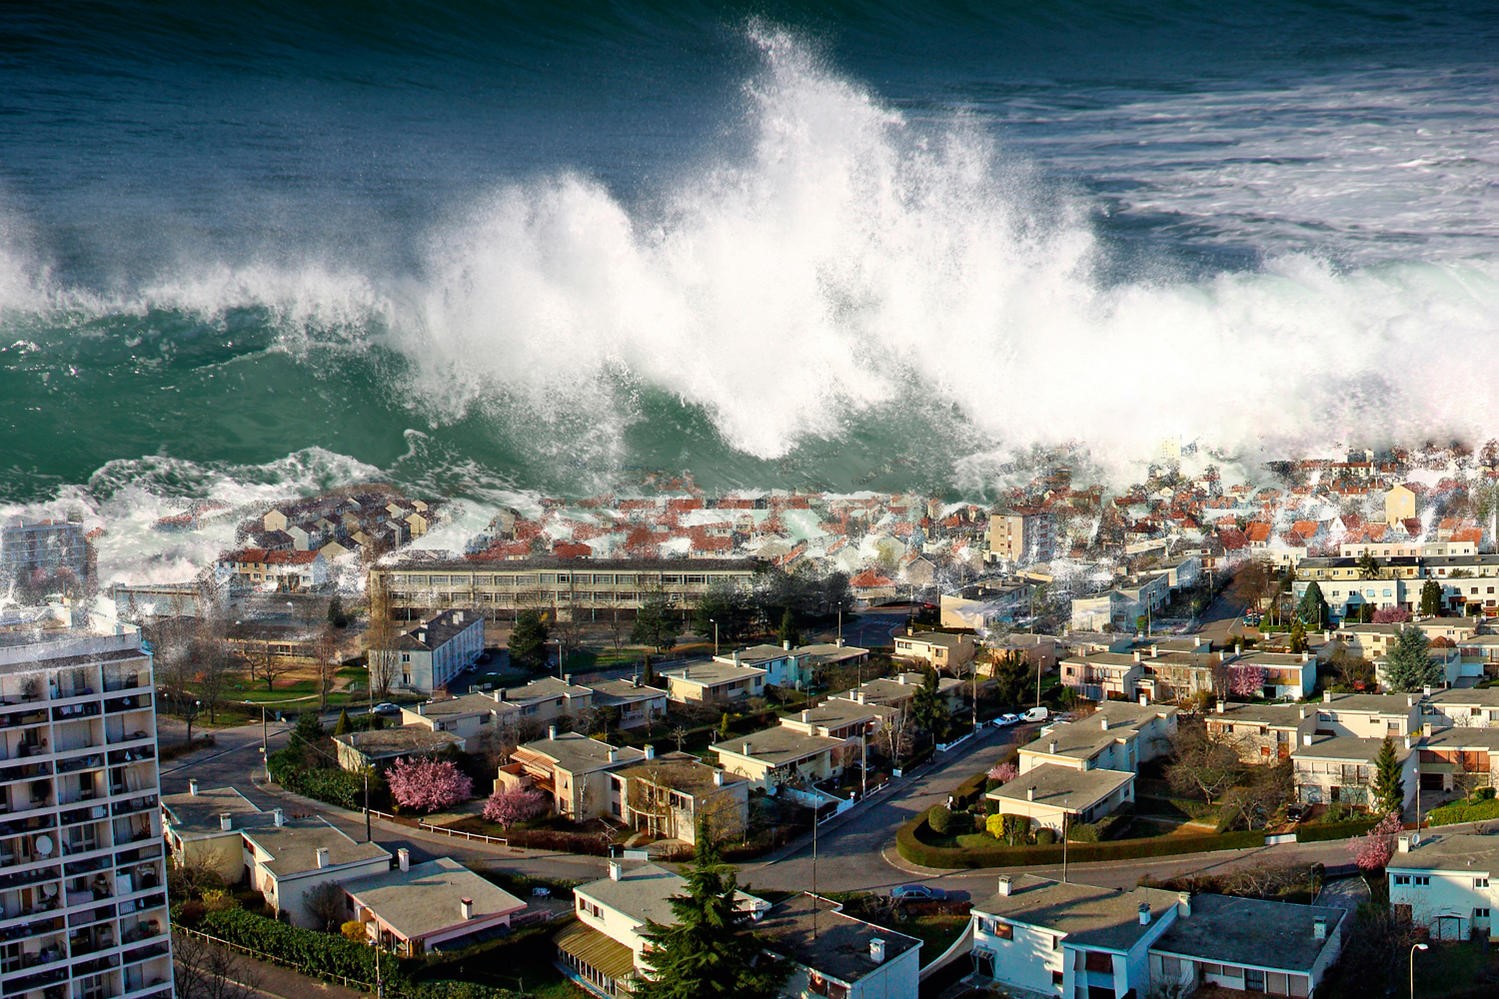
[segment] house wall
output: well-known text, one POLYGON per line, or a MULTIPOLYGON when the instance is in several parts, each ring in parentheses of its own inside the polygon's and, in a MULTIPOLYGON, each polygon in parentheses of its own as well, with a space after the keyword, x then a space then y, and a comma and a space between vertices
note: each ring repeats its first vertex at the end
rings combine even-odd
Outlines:
POLYGON ((1409 906, 1411 918, 1415 926, 1443 932, 1442 939, 1467 939, 1475 921, 1475 910, 1486 909, 1492 914, 1495 907, 1499 907, 1499 897, 1494 888, 1487 886, 1492 872, 1475 867, 1458 871, 1426 871, 1399 868, 1403 854, 1397 853, 1388 866, 1386 876, 1391 906, 1409 906), (1429 885, 1418 885, 1414 880, 1419 877, 1429 878, 1429 885), (1398 883, 1402 877, 1409 880, 1406 884, 1398 883), (1444 920, 1438 919, 1445 916, 1457 918, 1444 920))
POLYGON ((994 979, 999 982, 1038 993, 1055 995, 1062 994, 1060 986, 1053 984, 1053 973, 1064 972, 1064 953, 1060 945, 1060 936, 1052 931, 1017 923, 1008 923, 1011 935, 1009 940, 998 936, 993 929, 996 923, 1005 924, 1005 920, 974 910, 974 949, 984 949, 994 954, 994 979))
POLYGON ((584 924, 632 950, 636 970, 645 970, 643 955, 645 941, 639 931, 640 925, 634 918, 603 904, 580 889, 574 889, 574 910, 576 917, 584 924))
POLYGON ((243 840, 238 830, 211 836, 183 839, 177 836, 168 829, 168 835, 173 847, 173 855, 179 866, 200 867, 211 871, 230 885, 237 884, 245 874, 243 840))
MULTIPOLYGON (((1360 805, 1369 805, 1376 768, 1373 761, 1344 761, 1316 759, 1293 756, 1294 780, 1298 802, 1327 804, 1333 800, 1333 788, 1338 788, 1337 801, 1360 805), (1355 779, 1345 781, 1345 775, 1355 779)), ((1413 801, 1418 785, 1418 752, 1412 751, 1402 764, 1402 776, 1407 807, 1413 801)))
POLYGON ((896 957, 888 959, 878 968, 856 981, 850 991, 850 999, 907 999, 919 994, 919 973, 920 947, 911 949, 896 957))
POLYGON ((252 874, 252 886, 260 890, 275 910, 286 912, 293 925, 309 928, 318 928, 306 905, 306 895, 323 884, 340 884, 345 881, 372 874, 389 872, 390 866, 388 857, 377 857, 367 861, 355 864, 338 865, 289 877, 278 877, 263 865, 257 864, 252 874))

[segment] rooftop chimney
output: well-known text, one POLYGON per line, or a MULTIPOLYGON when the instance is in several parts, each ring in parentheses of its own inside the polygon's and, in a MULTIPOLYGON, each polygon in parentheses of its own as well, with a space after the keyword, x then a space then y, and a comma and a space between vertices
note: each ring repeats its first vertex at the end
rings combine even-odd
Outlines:
POLYGON ((1150 647, 1150 654, 1152 658, 1158 657, 1158 646, 1153 643, 1150 647))
POLYGON ((1148 925, 1151 920, 1151 908, 1148 902, 1141 902, 1138 906, 1138 921, 1140 925, 1148 925))
POLYGON ((1409 853, 1414 846, 1413 837, 1408 834, 1402 834, 1397 839, 1397 852, 1402 853, 1409 853))
POLYGON ((783 639, 782 644, 783 651, 790 651, 791 645, 789 639, 783 639))
POLYGON ((901 685, 906 685, 906 677, 905 673, 900 673, 897 678, 897 682, 901 685))
POLYGON ((1410 749, 1412 745, 1412 741, 1411 737, 1408 733, 1403 740, 1404 748, 1410 749))
POLYGON ((1138 650, 1133 651, 1133 660, 1136 664, 1142 662, 1142 653, 1138 650))
POLYGON ((1054 739, 1050 740, 1048 752, 1054 754, 1057 752, 1058 742, 1054 739))
POLYGON ((330 866, 330 853, 328 847, 318 847, 316 850, 316 865, 318 869, 323 869, 330 866))
POLYGON ((1138 697, 1139 705, 1142 707, 1147 707, 1149 702, 1148 694, 1144 692, 1141 692, 1138 697))
POLYGON ((655 749, 653 744, 645 744, 643 748, 644 754, 644 758, 647 760, 653 760, 655 757, 655 749))
POLYGON ((1327 920, 1322 917, 1314 918, 1313 925, 1313 939, 1319 941, 1324 941, 1327 937, 1327 920))
POLYGON ((193 796, 197 796, 199 792, 199 784, 198 779, 194 778, 189 780, 189 793, 193 796))
POLYGON ((427 637, 427 633, 425 629, 416 631, 416 640, 422 644, 426 644, 427 637))
POLYGON ((280 827, 284 826, 285 822, 284 808, 278 807, 273 810, 273 819, 275 826, 280 827))
POLYGON ((416 705, 416 712, 421 716, 425 717, 425 711, 426 703, 424 702, 416 705))
POLYGON ((1312 746, 1314 739, 1314 733, 1311 732, 1307 732, 1302 734, 1302 742, 1303 746, 1312 746))
POLYGON ((504 702, 506 698, 506 692, 504 688, 497 688, 492 695, 497 702, 504 702))
POLYGON ((1415 706, 1415 696, 1412 694, 1407 694, 1407 708, 1415 706))
POLYGON ((722 787, 724 784, 724 771, 717 769, 715 769, 713 773, 713 783, 715 787, 722 787))
POLYGON ((1235 656, 1237 657, 1242 656, 1243 652, 1243 647, 1241 643, 1235 643, 1235 656))
POLYGON ((1027 801, 1034 801, 1037 788, 1036 784, 1027 788, 1027 801))
POLYGON ((1225 701, 1221 698, 1216 701, 1216 713, 1221 715, 1225 713, 1225 701))
POLYGON ((1428 698, 1432 696, 1433 690, 1432 685, 1423 685, 1423 696, 1428 698))
POLYGON ((465 897, 460 899, 460 911, 462 919, 467 920, 473 918, 473 899, 465 897))
POLYGON ((803 723, 810 723, 810 710, 803 709, 800 714, 800 721, 803 723))
POLYGON ((618 762, 618 750, 613 747, 609 747, 607 755, 607 760, 611 763, 618 762))
POLYGON ((742 754, 748 756, 751 750, 751 744, 748 740, 744 740, 742 747, 742 754))
POLYGON ((219 814, 220 827, 221 831, 231 831, 232 827, 232 813, 224 812, 219 814))
POLYGON ((611 881, 617 882, 621 880, 622 874, 622 863, 617 860, 610 860, 608 863, 608 876, 611 881))
POLYGON ((1332 634, 1330 630, 1324 630, 1323 634, 1324 638, 1324 642, 1331 642, 1332 634))
POLYGON ((564 683, 572 686, 574 674, 568 673, 563 676, 564 683))
POLYGON ((1006 875, 1000 875, 997 880, 997 893, 1001 896, 1010 896, 1012 889, 1012 880, 1010 876, 1006 875))
POLYGON ((1177 909, 1179 918, 1189 918, 1191 915, 1191 893, 1186 891, 1182 891, 1177 893, 1177 909))
POLYGON ((869 954, 872 961, 876 964, 882 964, 885 958, 885 940, 881 938, 874 938, 870 940, 869 949, 869 954))
POLYGON ((1200 647, 1202 644, 1202 639, 1200 635, 1193 637, 1193 647, 1196 648, 1200 647))
POLYGON ((398 865, 399 870, 403 872, 408 872, 410 868, 410 852, 408 848, 403 847, 398 849, 397 853, 398 865))
POLYGON ((1301 661, 1304 663, 1310 660, 1310 655, 1309 651, 1303 650, 1301 654, 1301 661))
POLYGON ((1107 717, 1100 715, 1100 729, 1106 732, 1109 728, 1109 721, 1107 717))
POLYGON ((548 740, 556 740, 557 736, 557 728, 555 724, 548 725, 547 734, 548 740))
POLYGON ((1332 699, 1332 692, 1329 690, 1325 690, 1323 700, 1324 703, 1331 703, 1332 699))

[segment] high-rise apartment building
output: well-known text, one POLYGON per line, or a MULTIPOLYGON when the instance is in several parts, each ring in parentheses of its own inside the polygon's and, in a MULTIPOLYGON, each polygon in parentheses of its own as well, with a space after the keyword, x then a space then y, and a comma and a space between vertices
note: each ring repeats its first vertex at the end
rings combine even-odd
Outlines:
POLYGON ((89 544, 82 524, 74 521, 12 517, 0 522, 0 585, 16 582, 27 582, 34 575, 40 576, 47 585, 71 586, 83 584, 91 575, 89 544))
POLYGON ((1016 510, 991 515, 988 530, 988 560, 1007 562, 1017 566, 1047 561, 1055 557, 1055 533, 1054 518, 1051 513, 1037 510, 1016 510))
POLYGON ((0 994, 9 999, 169 999, 173 994, 167 894, 159 813, 152 663, 134 628, 43 627, 33 620, 0 621, 0 994))

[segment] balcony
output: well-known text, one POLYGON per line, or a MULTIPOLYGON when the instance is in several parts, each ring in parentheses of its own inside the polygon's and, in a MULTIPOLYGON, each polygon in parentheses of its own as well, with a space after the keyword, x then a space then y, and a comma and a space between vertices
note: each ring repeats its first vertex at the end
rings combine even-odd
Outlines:
POLYGON ((137 689, 145 686, 145 679, 142 673, 135 671, 121 674, 106 673, 103 678, 103 686, 106 693, 127 690, 137 689))

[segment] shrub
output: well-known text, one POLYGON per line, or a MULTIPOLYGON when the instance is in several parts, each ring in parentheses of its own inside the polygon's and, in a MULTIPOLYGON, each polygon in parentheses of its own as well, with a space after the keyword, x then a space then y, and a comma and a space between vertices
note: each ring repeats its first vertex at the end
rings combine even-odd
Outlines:
POLYGON ((952 813, 950 809, 943 805, 937 805, 929 809, 927 818, 928 824, 933 831, 941 836, 951 836, 952 813))
POLYGON ((1299 826, 1296 832, 1298 842, 1317 842, 1344 839, 1364 834, 1376 824, 1376 820, 1371 817, 1336 823, 1322 823, 1299 826))
POLYGON ((1049 827, 1042 827, 1035 832, 1035 841, 1038 846, 1049 846, 1057 842, 1057 832, 1049 827))
POLYGON ((341 924, 340 931, 345 938, 362 944, 368 940, 368 934, 364 923, 357 920, 350 920, 341 924))
POLYGON ((997 840, 1003 837, 1005 821, 1005 816, 1001 814, 994 814, 987 817, 985 824, 985 830, 997 840))
POLYGON ((1491 800, 1495 798, 1496 794, 1496 789, 1490 785, 1476 790, 1473 797, 1479 800, 1491 800))
POLYGON ((1489 798, 1479 801, 1467 800, 1455 802, 1433 809, 1427 815, 1429 823, 1434 826, 1499 818, 1499 799, 1489 798))
POLYGON ((1100 839, 1100 831, 1096 825, 1085 823, 1069 826, 1068 831, 1068 841, 1075 843, 1097 843, 1100 839))
POLYGON ((957 808, 966 808, 981 800, 985 792, 988 778, 986 774, 977 774, 965 780, 956 787, 952 794, 953 805, 957 808))
POLYGON ((952 812, 948 820, 949 835, 955 837, 972 833, 974 828, 974 818, 969 812, 952 812))

